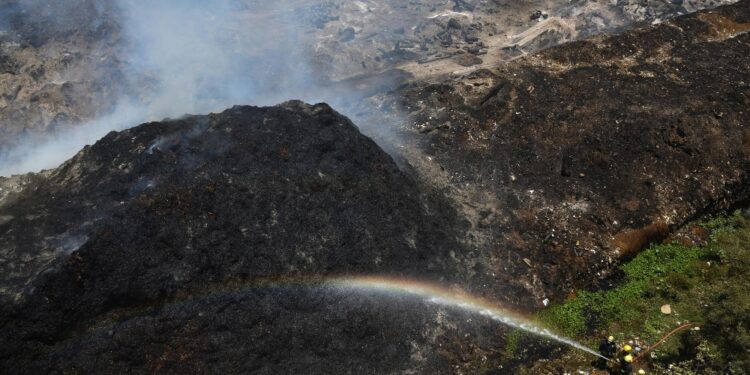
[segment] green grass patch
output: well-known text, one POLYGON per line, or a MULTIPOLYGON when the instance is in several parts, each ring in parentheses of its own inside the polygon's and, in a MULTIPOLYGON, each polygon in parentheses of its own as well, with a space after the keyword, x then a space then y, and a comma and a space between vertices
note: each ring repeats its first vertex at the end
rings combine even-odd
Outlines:
POLYGON ((738 369, 750 369, 750 258, 750 221, 745 213, 738 211, 733 214, 716 217, 698 224, 710 232, 707 246, 685 246, 675 243, 652 246, 621 267, 623 278, 617 286, 607 291, 579 291, 575 297, 541 311, 536 318, 543 324, 561 333, 583 342, 594 343, 601 339, 604 333, 612 334, 621 340, 637 337, 646 345, 656 342, 667 333, 682 323, 689 321, 701 325, 701 330, 681 333, 659 348, 657 359, 650 359, 655 370, 671 364, 683 367, 686 373, 732 373, 738 369), (673 314, 661 314, 660 307, 666 304, 672 306, 673 314))
POLYGON ((681 290, 688 290, 693 287, 694 277, 694 270, 699 267, 697 263, 702 261, 709 253, 708 249, 697 247, 685 247, 675 244, 665 244, 650 248, 641 253, 638 257, 621 267, 625 278, 620 285, 608 291, 592 292, 582 291, 574 298, 561 305, 556 305, 541 312, 538 317, 547 325, 558 329, 562 333, 572 336, 578 336, 599 329, 605 328, 612 322, 616 322, 623 327, 636 327, 644 323, 644 318, 659 318, 656 314, 662 302, 667 303, 674 298, 672 285, 681 290))
POLYGON ((512 330, 506 337, 506 344, 504 354, 504 356, 508 358, 512 358, 516 356, 518 352, 520 342, 522 338, 522 331, 518 330, 512 330))

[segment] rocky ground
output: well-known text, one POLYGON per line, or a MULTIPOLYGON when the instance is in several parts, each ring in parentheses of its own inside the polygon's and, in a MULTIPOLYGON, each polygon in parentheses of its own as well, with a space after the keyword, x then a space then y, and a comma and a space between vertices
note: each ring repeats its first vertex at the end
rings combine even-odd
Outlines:
POLYGON ((617 31, 636 23, 658 22, 677 15, 732 2, 728 1, 644 1, 625 0, 614 2, 588 1, 559 2, 546 0, 514 1, 495 0, 489 1, 470 0, 387 1, 364 0, 360 1, 336 1, 301 3, 296 12, 314 15, 308 18, 314 30, 315 57, 323 72, 335 80, 398 68, 420 77, 451 72, 469 67, 488 66, 551 46, 605 32, 617 31))
MULTIPOLYGON (((420 278, 463 288, 521 310, 535 310, 580 288, 594 288, 623 261, 688 220, 748 200, 750 75, 750 2, 743 2, 666 21, 661 18, 712 4, 693 2, 608 3, 575 2, 558 9, 539 3, 455 1, 430 3, 298 2, 314 29, 337 37, 321 39, 319 63, 337 78, 354 77, 354 83, 399 68, 392 85, 377 86, 357 108, 355 118, 391 155, 328 106, 292 102, 269 108, 237 107, 218 114, 151 123, 106 137, 55 170, 0 179, 0 364, 19 373, 187 372, 270 373, 470 373, 508 370, 481 367, 505 343, 501 328, 482 320, 414 301, 398 300, 384 308, 382 296, 348 294, 316 286, 317 277, 344 274, 382 274, 420 278), (614 36, 598 36, 533 53, 537 49, 640 21, 649 23, 614 36), (365 29, 393 19, 415 27, 371 36, 365 29), (488 27, 490 14, 517 19, 503 32, 488 27), (393 35, 405 36, 395 45, 393 35)), ((57 101, 15 98, 5 107, 31 129, 50 128, 52 115, 33 115, 37 108, 83 120, 113 103, 107 90, 128 90, 129 80, 100 85, 126 68, 83 53, 71 61, 72 70, 100 72, 59 86, 80 89, 57 101), (78 91, 97 99, 78 106, 78 91)), ((102 30, 106 38, 64 29, 35 43, 30 33, 2 36, 18 41, 2 51, 22 50, 46 68, 35 80, 25 67, 8 73, 31 91, 45 88, 62 63, 41 53, 58 45, 107 50, 106 56, 118 56, 115 24, 79 21, 89 30, 102 30)), ((7 139, 29 132, 7 122, 7 139)), ((12 2, 3 2, 6 12, 26 20, 12 2)), ((26 61, 8 52, 10 66, 23 67, 26 61)), ((257 13, 268 9, 247 1, 243 9, 257 13)), ((83 0, 101 15, 112 10, 83 0)))
POLYGON ((62 3, 55 3, 36 1, 0 1, 0 116, 2 123, 0 130, 0 149, 10 146, 25 138, 54 133, 100 116, 112 109, 119 95, 126 91, 127 83, 123 74, 124 65, 119 54, 119 25, 112 20, 112 5, 90 0, 75 0, 62 3))

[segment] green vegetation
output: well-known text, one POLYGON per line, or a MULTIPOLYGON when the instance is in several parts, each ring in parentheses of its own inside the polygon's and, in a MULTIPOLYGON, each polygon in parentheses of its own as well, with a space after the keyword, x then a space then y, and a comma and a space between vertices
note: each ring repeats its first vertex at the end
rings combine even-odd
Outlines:
POLYGON ((565 303, 553 306, 541 312, 538 317, 544 324, 594 347, 605 333, 612 334, 621 341, 636 338, 647 346, 655 343, 671 330, 686 322, 696 323, 700 330, 687 330, 677 334, 640 361, 655 373, 665 372, 668 366, 672 364, 671 374, 750 374, 750 256, 750 216, 738 210, 733 214, 715 218, 698 224, 692 234, 702 231, 706 243, 700 246, 686 246, 676 242, 654 246, 644 251, 634 259, 621 267, 623 278, 612 290, 592 292, 582 291, 565 303), (660 307, 667 304, 671 306, 672 314, 661 313, 660 307))
MULTIPOLYGON (((660 303, 679 302, 680 295, 674 288, 682 290, 690 289, 690 284, 700 276, 699 271, 705 266, 699 263, 709 255, 707 249, 696 247, 686 248, 676 244, 655 246, 647 250, 631 262, 621 267, 624 274, 624 280, 621 285, 611 290, 602 292, 579 292, 577 297, 562 305, 555 306, 541 313, 540 318, 549 325, 557 328, 567 335, 578 336, 589 331, 593 328, 603 328, 602 323, 616 321, 621 325, 621 329, 636 328, 642 325, 657 327, 662 326, 662 320, 667 318, 658 315, 660 303)), ((674 322, 670 320, 664 329, 674 322)), ((652 332, 657 335, 662 332, 652 332)))
POLYGON ((521 342, 523 332, 519 330, 514 330, 509 333, 506 337, 506 345, 504 353, 507 358, 512 358, 516 356, 519 348, 520 340, 521 342))

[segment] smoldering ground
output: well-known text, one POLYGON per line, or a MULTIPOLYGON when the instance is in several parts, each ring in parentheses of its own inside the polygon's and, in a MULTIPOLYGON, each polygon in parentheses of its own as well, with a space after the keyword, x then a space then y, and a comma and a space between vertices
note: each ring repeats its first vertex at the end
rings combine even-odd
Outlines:
MULTIPOLYGON (((297 98, 309 102, 326 102, 352 119, 387 150, 393 150, 402 141, 399 115, 383 116, 377 104, 362 99, 394 88, 412 73, 416 80, 492 66, 500 61, 537 50, 598 33, 623 29, 635 22, 655 22, 681 13, 736 0, 675 2, 626 0, 615 2, 581 1, 570 4, 547 0, 505 1, 454 1, 426 0, 405 3, 397 0, 344 1, 340 0, 210 0, 206 1, 82 0, 0 0, 0 42, 36 46, 62 39, 89 63, 79 65, 75 74, 46 74, 33 62, 25 73, 44 76, 23 100, 15 101, 12 115, 2 111, 6 92, 14 92, 16 85, 0 81, 0 116, 7 124, 0 124, 0 176, 54 167, 110 131, 127 128, 146 121, 221 110, 237 104, 270 105, 297 98), (73 98, 65 97, 65 81, 96 82, 79 85, 73 98), (43 100, 31 104, 29 98, 49 94, 58 99, 51 105, 43 100), (2 135, 6 128, 24 129, 9 137, 2 135), (530 20, 529 15, 542 9, 547 11, 530 20), (97 69, 98 74, 85 74, 87 68, 97 69), (503 53, 509 43, 515 47, 503 53)), ((43 64, 64 52, 57 43, 38 53, 43 64)), ((0 53, 0 72, 5 64, 0 53)))
MULTIPOLYGON (((331 85, 325 72, 313 62, 315 42, 309 31, 315 27, 307 13, 314 12, 314 7, 301 0, 275 2, 226 0, 197 1, 167 0, 155 2, 136 0, 116 0, 108 12, 101 10, 101 5, 93 6, 93 19, 82 24, 72 11, 78 3, 99 3, 85 0, 66 0, 53 6, 39 0, 26 0, 10 4, 5 8, 15 22, 5 22, 3 27, 13 33, 33 22, 35 29, 53 28, 52 34, 62 29, 75 33, 77 21, 80 27, 94 28, 115 21, 119 31, 117 51, 122 74, 129 93, 113 98, 114 105, 109 112, 94 120, 40 134, 26 134, 19 139, 15 146, 0 151, 0 176, 30 172, 55 167, 72 156, 84 146, 93 143, 111 131, 125 129, 140 123, 178 117, 188 114, 215 112, 237 104, 270 105, 292 99, 299 99, 309 102, 328 102, 342 112, 361 105, 362 91, 356 84, 340 83, 331 85)), ((373 79, 377 88, 392 87, 401 77, 385 75, 373 79)))

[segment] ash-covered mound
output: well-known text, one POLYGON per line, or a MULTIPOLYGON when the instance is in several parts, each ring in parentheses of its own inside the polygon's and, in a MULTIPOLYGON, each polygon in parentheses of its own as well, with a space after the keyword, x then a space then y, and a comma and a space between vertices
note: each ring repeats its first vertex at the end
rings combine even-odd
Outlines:
POLYGON ((168 369, 174 354, 180 367, 204 363, 208 372, 223 368, 232 373, 271 368, 304 370, 300 364, 326 362, 317 372, 341 371, 354 362, 392 360, 378 365, 381 370, 402 368, 414 352, 404 339, 424 340, 423 324, 410 325, 406 314, 374 309, 370 320, 355 296, 337 298, 303 289, 286 292, 271 288, 206 298, 213 293, 271 277, 317 276, 356 273, 406 275, 437 280, 457 276, 459 266, 451 257, 464 227, 448 204, 421 191, 376 144, 359 133, 353 124, 327 106, 290 102, 274 108, 236 107, 222 113, 142 125, 130 130, 109 135, 57 169, 42 175, 0 180, 4 194, 0 199, 0 282, 3 300, 0 318, 0 364, 17 373, 46 373, 53 370, 80 369, 85 373, 168 369), (381 353, 375 358, 341 355, 348 350, 381 353), (404 320, 389 331, 379 329, 400 317, 404 320), (158 307, 179 299, 191 302, 158 307), (357 342, 357 348, 337 349, 357 342))

